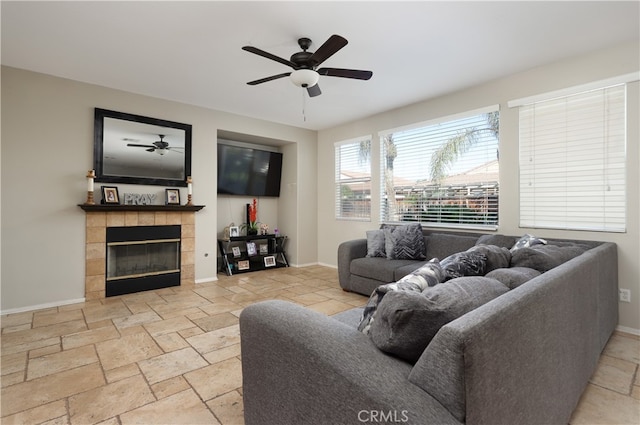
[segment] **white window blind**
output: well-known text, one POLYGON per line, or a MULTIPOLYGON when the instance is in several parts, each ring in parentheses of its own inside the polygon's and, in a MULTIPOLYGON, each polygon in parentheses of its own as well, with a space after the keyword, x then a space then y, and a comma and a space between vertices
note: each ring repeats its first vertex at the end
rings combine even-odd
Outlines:
POLYGON ((450 227, 470 227, 495 228, 498 222, 499 178, 498 149, 499 113, 497 105, 405 129, 381 133, 381 173, 382 177, 381 217, 387 222, 410 221, 450 227))
POLYGON ((356 140, 335 143, 335 213, 337 219, 369 220, 371 211, 371 141, 369 137, 356 140))
POLYGON ((520 106, 519 110, 520 140, 520 225, 526 227, 621 232, 625 231, 626 219, 625 190, 626 136, 626 85, 623 84, 520 106))

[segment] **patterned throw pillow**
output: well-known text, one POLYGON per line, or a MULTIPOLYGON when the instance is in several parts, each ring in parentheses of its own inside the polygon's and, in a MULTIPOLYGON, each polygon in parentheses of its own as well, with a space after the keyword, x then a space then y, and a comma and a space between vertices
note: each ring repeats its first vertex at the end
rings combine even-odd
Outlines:
POLYGON ((487 257, 483 252, 466 251, 460 253, 452 254, 440 262, 445 275, 445 281, 459 277, 466 276, 482 276, 485 274, 487 262, 487 257))
POLYGON ((362 318, 358 327, 358 330, 366 334, 368 333, 371 325, 374 321, 378 305, 386 294, 393 291, 415 292, 419 293, 428 288, 436 285, 444 280, 444 274, 438 259, 433 259, 413 272, 396 282, 378 286, 371 295, 364 309, 362 318))
POLYGON ((385 247, 386 254, 388 259, 424 260, 426 258, 425 253, 426 249, 424 241, 424 237, 421 224, 416 223, 412 224, 390 227, 384 227, 385 247))
POLYGON ((512 253, 519 249, 531 247, 537 245, 546 245, 547 243, 546 239, 538 238, 529 234, 525 234, 516 242, 510 250, 512 253))
POLYGON ((385 246, 385 238, 384 231, 380 229, 381 230, 371 230, 366 232, 367 240, 367 252, 366 257, 386 257, 385 246))

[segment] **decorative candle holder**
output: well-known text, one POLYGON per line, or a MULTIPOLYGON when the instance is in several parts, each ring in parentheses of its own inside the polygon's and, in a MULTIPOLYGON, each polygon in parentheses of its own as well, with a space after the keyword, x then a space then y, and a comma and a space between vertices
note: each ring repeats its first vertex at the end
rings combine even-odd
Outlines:
POLYGON ((94 196, 94 187, 95 171, 93 170, 89 170, 86 176, 87 180, 87 199, 85 203, 85 205, 95 205, 94 196))
POLYGON ((192 180, 191 176, 188 176, 186 181, 187 183, 188 192, 187 197, 187 201, 186 206, 191 206, 193 205, 192 200, 192 180))

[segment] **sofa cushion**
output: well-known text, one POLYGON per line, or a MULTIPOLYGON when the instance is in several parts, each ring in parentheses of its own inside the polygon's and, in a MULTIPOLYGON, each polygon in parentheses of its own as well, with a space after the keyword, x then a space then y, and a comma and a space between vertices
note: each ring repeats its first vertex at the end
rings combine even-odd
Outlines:
POLYGON ((385 250, 388 259, 396 259, 425 260, 425 252, 424 237, 420 223, 411 224, 398 226, 388 226, 383 228, 385 241, 385 250))
POLYGON ((371 295, 363 311, 363 315, 357 329, 366 334, 369 332, 371 324, 374 322, 378 306, 387 293, 395 291, 406 291, 419 293, 428 288, 434 286, 443 281, 444 274, 439 262, 436 258, 425 264, 421 267, 396 282, 378 286, 371 295))
POLYGON ((520 248, 512 252, 511 267, 525 267, 532 268, 543 273, 569 260, 582 254, 585 250, 585 246, 574 244, 562 246, 554 245, 537 245, 529 247, 520 248))
POLYGON ((464 251, 475 245, 478 237, 472 236, 462 236, 447 234, 443 234, 433 233, 427 237, 426 256, 428 259, 435 258, 442 260, 452 254, 464 251))
POLYGON ((352 260, 349 268, 351 273, 355 275, 376 280, 380 282, 394 282, 397 280, 394 276, 395 270, 400 267, 414 265, 417 269, 416 260, 388 260, 377 257, 364 257, 352 260))
POLYGON ((470 311, 507 292, 508 288, 497 280, 484 277, 461 277, 427 289, 422 292, 408 291, 389 291, 379 304, 375 320, 371 324, 369 333, 374 344, 381 350, 414 363, 420 356, 431 340, 442 326, 470 311))
POLYGON ((490 234, 480 236, 476 242, 476 245, 494 245, 500 247, 504 247, 510 249, 516 242, 516 238, 512 236, 508 236, 500 234, 490 234))
POLYGON ((495 279, 500 281, 510 289, 514 289, 526 282, 540 275, 541 273, 535 269, 524 267, 512 267, 510 268, 498 268, 486 274, 485 277, 495 279))
POLYGON ((366 231, 367 243, 367 257, 386 257, 385 244, 385 238, 383 230, 377 229, 379 230, 372 230, 366 231))

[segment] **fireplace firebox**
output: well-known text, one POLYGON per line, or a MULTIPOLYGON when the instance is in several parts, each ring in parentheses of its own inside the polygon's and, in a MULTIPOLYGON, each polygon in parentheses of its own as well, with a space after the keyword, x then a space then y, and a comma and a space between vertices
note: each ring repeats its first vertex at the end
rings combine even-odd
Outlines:
POLYGON ((166 226, 142 226, 110 227, 106 228, 106 289, 105 293, 107 297, 180 285, 180 263, 181 225, 168 225, 166 226))

